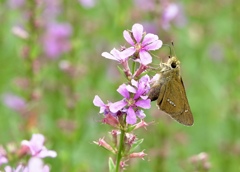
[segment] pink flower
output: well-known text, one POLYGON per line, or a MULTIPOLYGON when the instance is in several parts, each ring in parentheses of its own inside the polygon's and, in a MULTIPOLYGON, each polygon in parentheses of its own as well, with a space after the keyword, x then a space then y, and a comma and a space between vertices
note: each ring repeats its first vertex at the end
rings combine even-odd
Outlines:
POLYGON ((9 106, 9 108, 19 112, 20 110, 20 112, 26 108, 26 103, 24 99, 20 97, 9 93, 10 94, 5 94, 3 97, 3 101, 8 108, 9 106))
POLYGON ((49 166, 48 165, 44 165, 43 161, 42 160, 42 159, 36 157, 32 157, 29 161, 28 164, 27 169, 28 167, 28 172, 49 172, 50 170, 49 166))
POLYGON ((58 58, 61 54, 70 50, 71 46, 70 42, 70 38, 72 31, 71 25, 67 24, 51 23, 53 24, 49 24, 43 38, 43 44, 44 50, 46 54, 49 58, 58 58))
POLYGON ((0 146, 0 166, 3 164, 8 163, 8 159, 6 157, 6 152, 2 146, 0 146))
POLYGON ((138 108, 148 109, 151 107, 150 100, 149 98, 148 100, 148 96, 146 96, 150 88, 149 84, 150 80, 149 76, 146 75, 141 78, 138 82, 134 80, 130 81, 132 85, 128 85, 124 84, 120 85, 117 91, 124 97, 123 100, 110 104, 109 108, 111 112, 115 113, 119 111, 126 111, 127 116, 125 121, 129 124, 135 124, 137 121, 137 117, 141 118, 142 120, 145 116, 144 112, 140 109, 138 108))
POLYGON ((5 172, 29 172, 27 168, 26 168, 22 165, 18 165, 16 169, 9 166, 7 166, 3 169, 5 169, 5 172))
POLYGON ((104 103, 98 95, 97 94, 94 98, 93 103, 95 106, 100 107, 100 109, 99 113, 103 113, 105 115, 112 114, 110 115, 116 116, 116 114, 111 112, 109 109, 109 104, 110 106, 111 102, 109 102, 106 104, 104 104, 104 103))
POLYGON ((79 2, 83 7, 88 8, 93 8, 95 6, 96 2, 96 0, 79 0, 79 2))
POLYGON ((21 144, 23 145, 21 146, 27 146, 29 149, 32 156, 41 158, 50 157, 56 157, 57 155, 57 153, 56 152, 51 150, 47 150, 47 148, 42 144, 44 144, 44 140, 45 140, 44 136, 40 134, 33 134, 31 139, 30 141, 24 140, 23 140, 21 144))
POLYGON ((171 4, 167 4, 163 11, 162 18, 162 25, 163 29, 167 30, 168 29, 170 28, 170 23, 173 21, 176 25, 180 27, 185 25, 187 21, 186 17, 183 10, 182 6, 178 4, 174 3, 169 3, 171 4))
POLYGON ((150 64, 152 62, 152 58, 148 51, 160 49, 162 45, 162 41, 160 40, 159 39, 157 35, 151 34, 150 33, 146 34, 143 31, 143 26, 140 24, 134 24, 132 27, 132 36, 126 29, 123 33, 123 35, 125 39, 128 43, 132 45, 132 52, 135 53, 139 54, 140 61, 138 58, 137 61, 138 61, 144 65, 150 64))
POLYGON ((32 157, 28 162, 28 165, 26 166, 21 165, 21 164, 17 166, 17 168, 16 169, 9 166, 6 166, 5 168, 5 172, 49 172, 50 170, 49 166, 43 164, 43 163, 42 159, 36 157, 32 157))
POLYGON ((118 61, 119 63, 123 63, 127 60, 129 56, 133 55, 134 51, 133 52, 133 48, 129 47, 131 48, 126 49, 122 51, 120 51, 114 48, 115 49, 112 49, 110 53, 106 52, 103 52, 102 55, 103 57, 114 60, 118 61))

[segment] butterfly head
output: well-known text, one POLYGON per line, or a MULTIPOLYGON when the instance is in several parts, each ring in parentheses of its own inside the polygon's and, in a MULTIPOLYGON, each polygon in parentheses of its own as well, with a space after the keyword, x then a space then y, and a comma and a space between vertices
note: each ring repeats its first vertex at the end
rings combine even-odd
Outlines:
POLYGON ((172 57, 170 57, 167 63, 169 66, 170 67, 173 69, 181 67, 180 66, 180 61, 174 56, 172 57))

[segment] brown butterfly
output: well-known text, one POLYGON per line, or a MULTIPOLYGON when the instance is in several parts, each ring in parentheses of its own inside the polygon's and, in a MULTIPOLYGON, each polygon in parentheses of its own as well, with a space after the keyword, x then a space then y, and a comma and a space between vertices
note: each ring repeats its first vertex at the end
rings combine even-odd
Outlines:
POLYGON ((157 100, 157 104, 158 108, 170 115, 171 117, 180 123, 186 125, 190 126, 193 125, 194 121, 192 113, 189 105, 184 86, 182 79, 180 75, 180 61, 175 57, 170 57, 167 63, 161 63, 160 66, 161 71, 158 74, 158 79, 152 86, 148 95, 149 99, 153 101, 157 100))

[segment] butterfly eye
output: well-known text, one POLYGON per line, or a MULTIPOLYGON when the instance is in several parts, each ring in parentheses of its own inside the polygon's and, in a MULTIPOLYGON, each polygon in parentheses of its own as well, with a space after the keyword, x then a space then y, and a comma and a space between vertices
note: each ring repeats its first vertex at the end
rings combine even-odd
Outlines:
POLYGON ((175 62, 173 62, 172 64, 171 62, 171 67, 173 68, 177 68, 175 67, 177 66, 175 62))

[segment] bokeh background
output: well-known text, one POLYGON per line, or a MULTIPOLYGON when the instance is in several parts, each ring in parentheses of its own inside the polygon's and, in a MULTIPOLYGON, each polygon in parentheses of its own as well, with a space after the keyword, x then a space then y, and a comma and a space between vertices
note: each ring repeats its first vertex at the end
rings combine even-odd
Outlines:
MULTIPOLYGON (((151 109, 146 111, 147 116, 145 121, 156 121, 152 125, 137 132, 138 138, 145 138, 138 151, 144 150, 148 155, 145 160, 137 159, 130 161, 126 171, 139 171, 143 172, 156 171, 166 172, 207 171, 215 172, 240 171, 240 62, 239 58, 240 50, 239 18, 240 14, 240 2, 231 0, 194 1, 146 0, 123 1, 101 0, 76 0, 72 1, 56 0, 9 0, 0 2, 0 92, 1 96, 0 113, 0 144, 6 148, 10 143, 20 146, 21 140, 30 139, 33 133, 42 133, 46 138, 46 146, 58 153, 57 159, 46 158, 45 163, 51 165, 51 171, 61 172, 87 172, 108 171, 108 158, 110 154, 105 150, 92 143, 102 137, 109 138, 110 127, 100 123, 102 116, 98 115, 99 109, 93 106, 93 98, 97 94, 105 101, 119 101, 121 97, 116 91, 119 85, 127 80, 117 71, 117 63, 100 56, 103 51, 109 52, 113 47, 128 46, 122 35, 123 30, 130 29, 134 23, 141 23, 147 32, 157 34, 164 44, 170 44, 174 40, 175 52, 181 63, 182 76, 184 81, 188 98, 195 121, 194 127, 186 127, 179 124, 157 109, 153 101, 151 109)), ((165 47, 153 53, 164 60, 170 54, 165 47)), ((160 59, 155 58, 153 63, 158 64, 160 59)))

